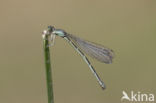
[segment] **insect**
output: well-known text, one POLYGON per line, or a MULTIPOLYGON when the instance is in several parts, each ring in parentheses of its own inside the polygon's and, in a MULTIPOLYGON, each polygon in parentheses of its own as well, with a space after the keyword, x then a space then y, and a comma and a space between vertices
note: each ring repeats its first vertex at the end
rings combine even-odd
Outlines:
POLYGON ((86 54, 90 56, 103 63, 110 64, 112 63, 112 60, 114 55, 113 50, 110 49, 98 44, 90 42, 73 35, 68 33, 61 29, 56 29, 52 26, 48 26, 48 28, 49 30, 52 43, 50 44, 53 45, 54 43, 55 35, 59 36, 63 38, 69 42, 69 43, 80 55, 87 64, 90 69, 96 78, 98 82, 102 88, 103 89, 105 89, 106 88, 104 83, 100 78, 94 68, 91 64, 87 57, 84 55, 86 54))

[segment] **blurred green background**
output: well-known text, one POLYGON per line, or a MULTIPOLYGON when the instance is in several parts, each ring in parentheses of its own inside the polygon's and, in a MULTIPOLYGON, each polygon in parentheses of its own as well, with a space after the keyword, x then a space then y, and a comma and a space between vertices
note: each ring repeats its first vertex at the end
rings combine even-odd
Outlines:
POLYGON ((122 91, 125 90, 128 94, 133 90, 134 92, 149 93, 156 94, 156 67, 155 63, 156 55, 156 0, 93 0, 95 1, 87 0, 5 0, 1 0, 0 3, 0 75, 0 103, 47 103, 47 94, 43 50, 42 31, 47 28, 48 24, 65 30, 70 33, 87 40, 101 44, 114 50, 115 54, 115 58, 110 65, 101 63, 89 57, 91 62, 102 79, 105 83, 107 87, 106 91, 102 91, 87 65, 82 59, 66 41, 59 37, 56 38, 55 44, 51 49, 51 54, 54 90, 55 103, 121 103, 122 91))

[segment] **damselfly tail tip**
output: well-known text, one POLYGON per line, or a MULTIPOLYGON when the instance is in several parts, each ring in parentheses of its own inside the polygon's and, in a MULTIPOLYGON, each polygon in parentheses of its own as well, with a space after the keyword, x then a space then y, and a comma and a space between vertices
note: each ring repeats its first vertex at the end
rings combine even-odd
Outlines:
POLYGON ((105 90, 107 88, 105 86, 101 86, 102 90, 105 90))
POLYGON ((100 85, 103 91, 104 89, 105 91, 106 87, 104 83, 104 82, 101 81, 100 85))

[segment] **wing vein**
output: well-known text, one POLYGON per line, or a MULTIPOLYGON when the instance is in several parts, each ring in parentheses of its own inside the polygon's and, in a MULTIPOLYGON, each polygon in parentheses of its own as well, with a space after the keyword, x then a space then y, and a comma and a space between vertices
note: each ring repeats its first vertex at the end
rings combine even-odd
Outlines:
POLYGON ((109 64, 113 62, 112 61, 114 54, 112 50, 101 45, 91 42, 87 41, 73 35, 69 34, 67 34, 67 36, 80 50, 86 54, 92 57, 93 58, 94 58, 101 62, 109 64))

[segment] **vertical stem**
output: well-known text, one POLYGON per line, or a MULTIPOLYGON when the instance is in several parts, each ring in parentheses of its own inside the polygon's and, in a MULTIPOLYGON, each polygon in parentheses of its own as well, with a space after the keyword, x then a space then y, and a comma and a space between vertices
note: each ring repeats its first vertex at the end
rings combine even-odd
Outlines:
POLYGON ((52 76, 51 66, 50 57, 49 43, 48 39, 49 35, 49 31, 48 30, 44 33, 43 34, 43 40, 44 46, 43 44, 44 50, 45 61, 46 75, 47 87, 48 99, 48 103, 54 103, 53 89, 52 76))

